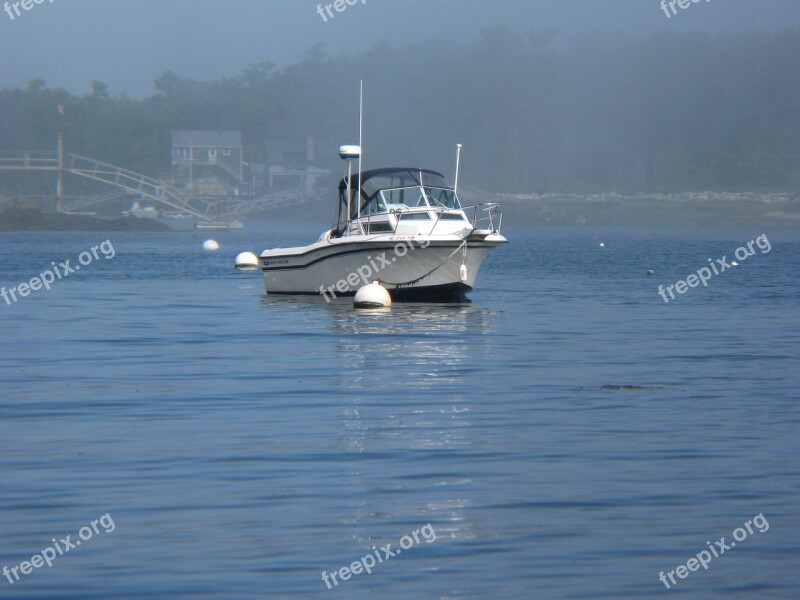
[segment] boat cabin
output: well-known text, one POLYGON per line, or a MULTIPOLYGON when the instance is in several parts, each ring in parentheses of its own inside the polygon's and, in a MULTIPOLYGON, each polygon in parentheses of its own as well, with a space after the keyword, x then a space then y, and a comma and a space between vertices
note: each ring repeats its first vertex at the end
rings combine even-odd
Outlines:
POLYGON ((453 188, 440 173, 425 169, 393 168, 373 170, 343 178, 339 185, 339 208, 337 222, 331 237, 342 237, 346 235, 388 233, 403 235, 429 235, 433 233, 452 233, 470 226, 453 188), (360 198, 357 198, 360 178, 360 198))

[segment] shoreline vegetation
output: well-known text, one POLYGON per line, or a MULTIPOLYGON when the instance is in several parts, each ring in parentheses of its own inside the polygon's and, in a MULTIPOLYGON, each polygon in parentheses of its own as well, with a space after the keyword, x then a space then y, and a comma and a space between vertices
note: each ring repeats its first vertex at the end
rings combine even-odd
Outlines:
MULTIPOLYGON (((500 203, 508 223, 531 225, 626 226, 728 226, 751 225, 776 226, 800 226, 800 193, 716 192, 686 193, 678 194, 649 194, 623 195, 615 193, 583 195, 565 194, 501 194, 494 197, 500 203)), ((461 194, 463 204, 485 202, 472 193, 461 194)))
MULTIPOLYGON (((506 194, 493 194, 473 188, 462 188, 459 195, 465 206, 489 201, 501 203, 506 224, 529 226, 721 226, 761 225, 766 226, 800 226, 800 193, 718 192, 689 192, 681 194, 660 193, 629 195, 615 193, 579 195, 554 193, 506 194)), ((72 215, 30 208, 0 208, 0 232, 25 231, 115 231, 168 232, 173 230, 163 223, 154 220, 126 217, 113 219, 84 215, 72 215)), ((252 216, 253 227, 265 219, 281 221, 317 222, 327 215, 309 209, 309 203, 252 216)))
POLYGON ((78 215, 50 212, 43 212, 37 209, 27 208, 8 208, 0 210, 0 232, 39 231, 120 231, 149 232, 172 231, 164 224, 151 220, 132 217, 124 217, 113 219, 102 219, 88 215, 78 215))

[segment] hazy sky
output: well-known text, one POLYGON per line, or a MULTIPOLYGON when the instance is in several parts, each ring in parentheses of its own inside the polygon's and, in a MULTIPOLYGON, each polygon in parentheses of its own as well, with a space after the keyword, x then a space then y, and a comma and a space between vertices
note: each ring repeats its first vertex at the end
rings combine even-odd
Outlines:
POLYGON ((76 93, 87 93, 91 79, 105 80, 112 94, 123 92, 135 98, 151 93, 153 80, 163 71, 171 68, 180 76, 207 80, 237 75, 249 64, 268 60, 283 65, 296 61, 313 44, 324 41, 332 55, 351 54, 369 49, 379 39, 400 46, 426 38, 473 40, 484 26, 504 25, 518 32, 559 28, 566 37, 597 29, 639 35, 659 30, 687 30, 726 31, 775 29, 800 26, 800 0, 702 0, 668 18, 659 7, 660 0, 362 0, 325 22, 317 12, 317 0, 45 0, 16 17, 0 11, 0 87, 21 86, 36 76, 76 93))

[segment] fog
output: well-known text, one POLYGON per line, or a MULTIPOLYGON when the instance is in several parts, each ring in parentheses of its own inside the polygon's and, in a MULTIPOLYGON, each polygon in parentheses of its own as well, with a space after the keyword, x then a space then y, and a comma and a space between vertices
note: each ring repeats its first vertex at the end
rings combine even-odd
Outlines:
POLYGON ((154 78, 168 68, 182 76, 197 79, 215 79, 237 75, 249 64, 268 61, 284 66, 300 60, 307 49, 322 41, 335 58, 367 51, 380 39, 400 47, 422 40, 471 42, 485 27, 504 26, 516 32, 545 31, 558 33, 561 42, 593 31, 614 32, 632 36, 646 36, 658 31, 682 32, 691 31, 767 31, 800 26, 800 4, 795 0, 713 0, 692 5, 668 18, 659 7, 659 0, 492 0, 362 0, 325 22, 317 12, 318 1, 306 0, 50 0, 11 20, 6 13, 0 13, 0 51, 5 58, 0 73, 0 87, 22 86, 34 76, 74 93, 87 92, 92 79, 106 82, 112 92, 138 97, 152 93, 154 78))
MULTIPOLYGON (((365 85, 364 167, 395 165, 426 166, 452 174, 455 143, 465 144, 463 186, 503 193, 675 193, 704 190, 782 192, 800 187, 800 4, 795 0, 623 1, 601 3, 587 0, 419 1, 360 0, 336 7, 309 1, 107 0, 55 1, 0 12, 0 47, 6 57, 0 76, 0 150, 52 150, 57 131, 64 131, 68 151, 108 161, 154 177, 169 177, 170 133, 175 130, 232 130, 241 132, 246 162, 267 162, 269 144, 315 142, 315 166, 341 175, 336 146, 358 141, 358 80, 365 85), (66 117, 55 112, 58 105, 66 107, 66 117)), ((17 174, 0 177, 5 192, 41 185, 17 174)))

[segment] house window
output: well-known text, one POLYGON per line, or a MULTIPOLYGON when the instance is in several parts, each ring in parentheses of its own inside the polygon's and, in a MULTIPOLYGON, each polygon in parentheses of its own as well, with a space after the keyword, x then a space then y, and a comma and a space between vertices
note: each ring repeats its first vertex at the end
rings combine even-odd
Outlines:
POLYGON ((209 158, 216 158, 217 156, 217 150, 215 149, 210 149, 209 148, 208 153, 209 158))
POLYGON ((227 148, 223 149, 223 155, 225 156, 229 156, 231 155, 231 151, 230 148, 227 148))

